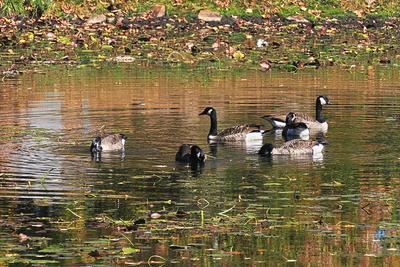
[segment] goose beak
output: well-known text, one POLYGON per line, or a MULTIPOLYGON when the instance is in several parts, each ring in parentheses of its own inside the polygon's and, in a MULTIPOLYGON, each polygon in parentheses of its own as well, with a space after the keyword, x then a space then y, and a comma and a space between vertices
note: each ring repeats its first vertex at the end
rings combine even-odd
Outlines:
POLYGON ((199 112, 199 116, 203 115, 207 115, 207 112, 205 110, 200 113, 199 112))

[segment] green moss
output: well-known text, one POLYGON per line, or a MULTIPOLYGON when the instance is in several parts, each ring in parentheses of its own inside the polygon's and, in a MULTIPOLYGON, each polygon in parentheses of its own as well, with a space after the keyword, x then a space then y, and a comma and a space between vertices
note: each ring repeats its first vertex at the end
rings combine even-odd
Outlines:
POLYGON ((232 32, 229 37, 229 41, 233 44, 238 44, 243 43, 246 39, 246 34, 245 34, 241 32, 232 32))
POLYGON ((287 6, 280 9, 279 14, 281 16, 286 18, 287 17, 292 16, 297 14, 302 13, 300 9, 300 7, 293 5, 289 6, 287 6))

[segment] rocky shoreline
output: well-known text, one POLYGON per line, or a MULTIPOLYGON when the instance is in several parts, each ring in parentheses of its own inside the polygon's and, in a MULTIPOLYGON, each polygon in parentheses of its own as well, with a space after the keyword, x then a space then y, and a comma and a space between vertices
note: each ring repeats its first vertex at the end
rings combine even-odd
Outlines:
POLYGON ((397 65, 399 54, 400 23, 398 18, 362 17, 355 16, 338 18, 327 18, 316 21, 310 21, 303 17, 295 16, 285 18, 274 15, 268 18, 249 16, 244 17, 222 16, 215 12, 206 10, 200 11, 198 15, 189 17, 167 16, 164 6, 155 6, 152 10, 139 16, 128 16, 117 10, 112 10, 108 13, 89 17, 81 17, 75 16, 68 19, 44 17, 37 19, 25 17, 0 17, 0 41, 1 71, 6 78, 18 75, 19 71, 29 69, 31 65, 64 64, 97 65, 106 62, 154 65, 173 65, 193 67, 203 65, 213 68, 230 68, 234 67, 259 69, 265 71, 275 68, 296 71, 305 67, 315 68, 338 65, 347 68, 377 64, 388 64, 397 65))

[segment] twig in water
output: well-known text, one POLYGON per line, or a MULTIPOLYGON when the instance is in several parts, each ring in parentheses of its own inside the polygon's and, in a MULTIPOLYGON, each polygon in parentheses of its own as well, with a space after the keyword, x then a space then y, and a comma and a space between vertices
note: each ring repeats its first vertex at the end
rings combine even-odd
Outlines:
POLYGON ((184 59, 185 61, 185 57, 180 53, 176 51, 173 51, 168 55, 167 60, 168 61, 169 61, 172 55, 175 54, 179 55, 183 61, 184 59))
POLYGON ((336 223, 336 226, 338 226, 343 223, 346 223, 354 226, 356 224, 349 221, 338 221, 340 222, 336 223))
POLYGON ((209 206, 210 202, 209 204, 209 201, 204 198, 200 198, 197 202, 197 204, 200 209, 204 209, 209 206))
POLYGON ((367 213, 369 215, 372 213, 370 211, 366 209, 371 203, 368 203, 362 207, 360 208, 367 213))
POLYGON ((229 216, 224 213, 226 213, 232 210, 237 206, 235 205, 230 208, 226 210, 219 213, 218 214, 222 216, 229 217, 229 216))
POLYGON ((66 210, 73 214, 75 216, 79 218, 80 220, 82 217, 70 209, 68 208, 66 208, 66 210))
POLYGON ((158 180, 154 182, 153 181, 153 186, 154 186, 164 179, 164 178, 158 175, 154 174, 152 175, 156 177, 160 179, 158 180))
POLYGON ((48 190, 46 185, 44 184, 45 180, 51 171, 55 169, 54 168, 50 168, 49 170, 40 177, 40 183, 43 188, 43 189, 47 191, 48 190))
POLYGON ((133 248, 134 248, 134 244, 133 243, 125 234, 121 232, 121 235, 130 243, 133 248))
POLYGON ((217 158, 208 154, 205 154, 206 158, 210 158, 215 159, 217 158))
POLYGON ((150 257, 149 258, 147 262, 149 266, 151 266, 151 262, 152 258, 156 258, 161 259, 165 262, 166 262, 166 259, 164 257, 157 255, 153 255, 150 257))
POLYGON ((202 198, 197 201, 197 206, 201 209, 200 213, 201 217, 201 226, 204 226, 204 209, 210 205, 209 201, 204 198, 202 198))
POLYGON ((235 205, 230 208, 226 210, 219 213, 217 214, 222 215, 230 211, 236 207, 236 205, 235 205))

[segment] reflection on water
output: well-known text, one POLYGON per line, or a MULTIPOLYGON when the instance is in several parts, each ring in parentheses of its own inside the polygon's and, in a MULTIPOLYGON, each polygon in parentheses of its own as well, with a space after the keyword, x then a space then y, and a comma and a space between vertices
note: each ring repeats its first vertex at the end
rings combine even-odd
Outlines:
MULTIPOLYGON (((101 69, 49 69, 47 74, 25 74, 18 80, 7 80, 0 85, 0 243, 7 244, 0 248, 0 259, 11 253, 19 260, 38 260, 37 253, 54 265, 145 263, 154 254, 181 265, 284 265, 287 260, 295 260, 301 265, 339 265, 399 266, 399 201, 398 122, 391 119, 394 114, 400 114, 398 70, 370 69, 364 74, 335 70, 324 70, 299 73, 221 72, 151 69, 132 69, 113 66, 101 69), (263 143, 207 144, 209 122, 197 116, 205 106, 214 106, 218 111, 218 122, 221 129, 243 123, 265 123, 260 117, 265 114, 284 113, 289 110, 314 112, 315 95, 328 95, 334 104, 325 108, 324 113, 329 122, 329 132, 324 136, 312 136, 327 143, 324 158, 316 159, 308 156, 261 158, 256 154, 263 143), (122 132, 128 136, 125 153, 103 153, 101 159, 93 160, 88 150, 95 131, 104 125, 107 132, 122 132), (127 220, 146 218, 146 223, 128 236, 141 253, 126 256, 120 253, 122 247, 129 245, 124 237, 104 225, 111 221, 106 218, 127 220), (176 151, 181 143, 197 143, 209 157, 203 167, 178 165, 174 161, 176 151), (159 213, 165 221, 161 224, 148 217, 153 212, 159 213), (48 250, 50 245, 62 247, 62 252, 48 250), (29 241, 21 240, 20 232, 30 236, 29 241), (98 257, 92 257, 94 249, 100 251, 98 257), (175 250, 172 244, 187 247, 175 250)), ((272 131, 264 136, 264 143, 283 144, 281 134, 272 131)))

